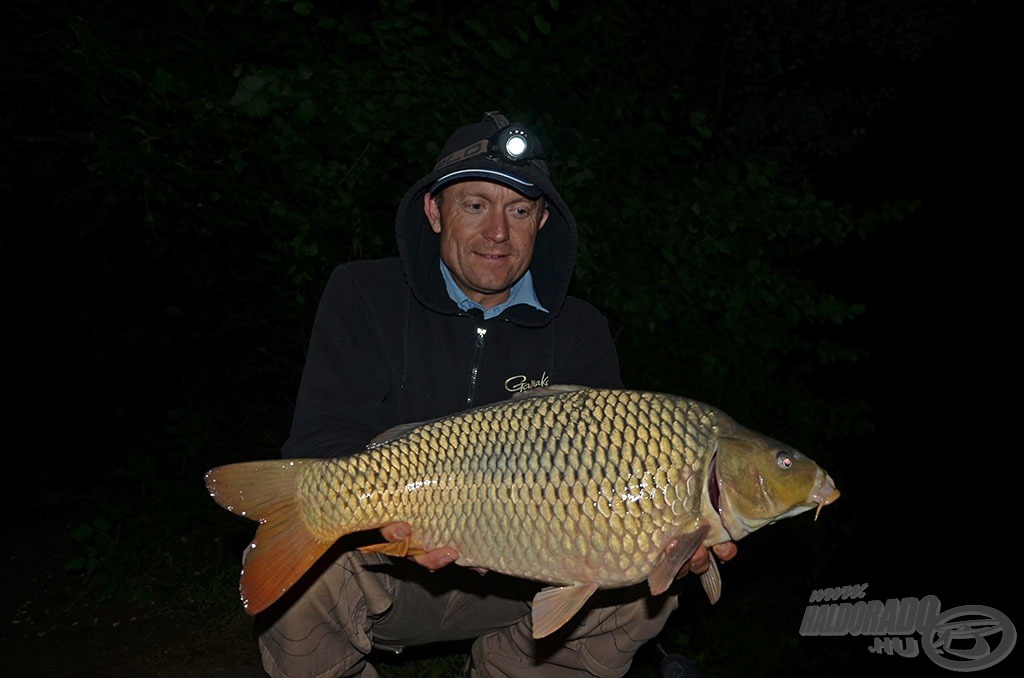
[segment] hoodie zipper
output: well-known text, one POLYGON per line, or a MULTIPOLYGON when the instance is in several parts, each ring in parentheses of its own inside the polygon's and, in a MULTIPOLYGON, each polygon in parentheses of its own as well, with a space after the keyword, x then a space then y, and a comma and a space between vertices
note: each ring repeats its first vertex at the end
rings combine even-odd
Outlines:
POLYGON ((476 329, 477 336, 474 345, 474 353, 470 371, 466 404, 467 409, 474 404, 478 374, 482 356, 487 329, 479 325, 476 329))

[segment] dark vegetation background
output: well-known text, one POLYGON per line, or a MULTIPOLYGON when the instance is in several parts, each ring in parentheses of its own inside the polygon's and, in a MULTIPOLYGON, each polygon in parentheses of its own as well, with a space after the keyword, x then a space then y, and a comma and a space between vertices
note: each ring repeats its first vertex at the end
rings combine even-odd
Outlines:
MULTIPOLYGON (((1019 132, 1008 123, 1017 79, 1009 67, 1009 22, 986 3, 965 1, 541 1, 311 3, 299 1, 33 2, 4 2, 0 33, 3 137, 0 194, 6 384, 8 541, 3 645, 30 676, 70 656, 80 673, 169 675, 185 666, 201 675, 232 662, 251 667, 254 639, 236 598, 237 557, 253 530, 209 501, 202 484, 203 471, 220 463, 276 456, 285 437, 315 306, 332 267, 345 260, 392 255, 394 211, 405 188, 425 173, 451 130, 497 108, 535 128, 552 151, 555 179, 580 223, 582 242, 573 291, 603 309, 612 324, 629 386, 684 394, 719 406, 750 426, 798 446, 831 471, 844 496, 815 523, 806 514, 751 535, 723 570, 724 598, 711 608, 694 578, 682 581, 685 602, 657 643, 695 659, 706 676, 856 675, 877 668, 941 675, 929 659, 872 655, 865 637, 800 638, 798 629, 811 589, 867 582, 869 600, 936 594, 944 606, 991 605, 1020 622, 1011 571, 1019 449, 1016 252, 1009 198, 1019 193, 1019 132), (128 626, 147 639, 133 646, 128 626)), ((444 675, 446 665, 426 658, 391 670, 444 675)), ((654 643, 637 657, 636 676, 654 670, 654 643)))

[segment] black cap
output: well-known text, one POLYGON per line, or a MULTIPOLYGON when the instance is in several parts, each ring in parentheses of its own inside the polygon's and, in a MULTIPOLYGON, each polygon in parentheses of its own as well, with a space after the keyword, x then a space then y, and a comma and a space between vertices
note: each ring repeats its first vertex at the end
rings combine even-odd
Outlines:
POLYGON ((431 194, 452 183, 463 180, 476 179, 500 183, 532 199, 545 195, 551 195, 554 191, 547 164, 543 158, 543 147, 538 139, 529 136, 530 150, 528 159, 513 161, 502 157, 494 143, 496 135, 509 126, 507 119, 498 112, 490 112, 479 122, 459 128, 446 142, 431 175, 435 178, 428 190, 431 194))

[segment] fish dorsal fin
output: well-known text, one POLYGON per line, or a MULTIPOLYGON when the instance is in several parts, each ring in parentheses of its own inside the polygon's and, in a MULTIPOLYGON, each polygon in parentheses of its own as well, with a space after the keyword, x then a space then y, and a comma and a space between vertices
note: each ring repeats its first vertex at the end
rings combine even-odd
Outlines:
POLYGON ((589 582, 560 587, 547 587, 538 592, 533 599, 532 620, 532 634, 534 639, 543 638, 560 628, 574 616, 598 588, 598 584, 589 582))
POLYGON ((666 552, 663 558, 654 568, 648 578, 651 593, 656 596, 666 591, 672 583, 683 564, 690 558, 700 545, 709 529, 707 525, 702 525, 698 530, 678 536, 676 546, 671 550, 666 552))
POLYGON ((516 393, 512 396, 511 400, 517 400, 535 397, 543 397, 572 392, 588 388, 580 385, 566 384, 554 384, 556 385, 540 386, 528 389, 516 393))
POLYGON ((719 570, 713 554, 709 558, 709 567, 705 572, 700 575, 702 585, 708 597, 711 604, 715 604, 719 599, 721 594, 722 584, 719 570))
MULTIPOLYGON (((374 437, 367 445, 366 449, 371 449, 400 438, 404 436, 414 429, 422 426, 449 418, 452 415, 448 415, 429 420, 396 425, 374 437)), ((587 388, 579 385, 560 384, 533 388, 513 394, 510 400, 514 401, 528 398, 550 396, 563 393, 567 393, 587 388)), ((463 414, 474 410, 488 408, 500 403, 487 404, 458 413, 463 414)))
POLYGON ((402 437, 414 429, 418 427, 438 420, 430 420, 432 421, 416 422, 397 425, 388 429, 375 437, 367 444, 366 449, 369 450, 402 437))

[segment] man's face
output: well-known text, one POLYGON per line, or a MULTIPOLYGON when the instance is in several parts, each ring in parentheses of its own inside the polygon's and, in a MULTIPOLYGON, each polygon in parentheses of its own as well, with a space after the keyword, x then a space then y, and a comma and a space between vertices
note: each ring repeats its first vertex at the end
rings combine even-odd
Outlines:
POLYGON ((548 210, 542 206, 544 199, 532 200, 503 185, 485 181, 466 181, 453 184, 443 190, 443 199, 427 194, 424 199, 424 209, 433 230, 440 235, 440 255, 460 288, 474 301, 488 309, 508 299, 511 288, 527 270, 532 258, 537 235, 548 218, 548 210))

